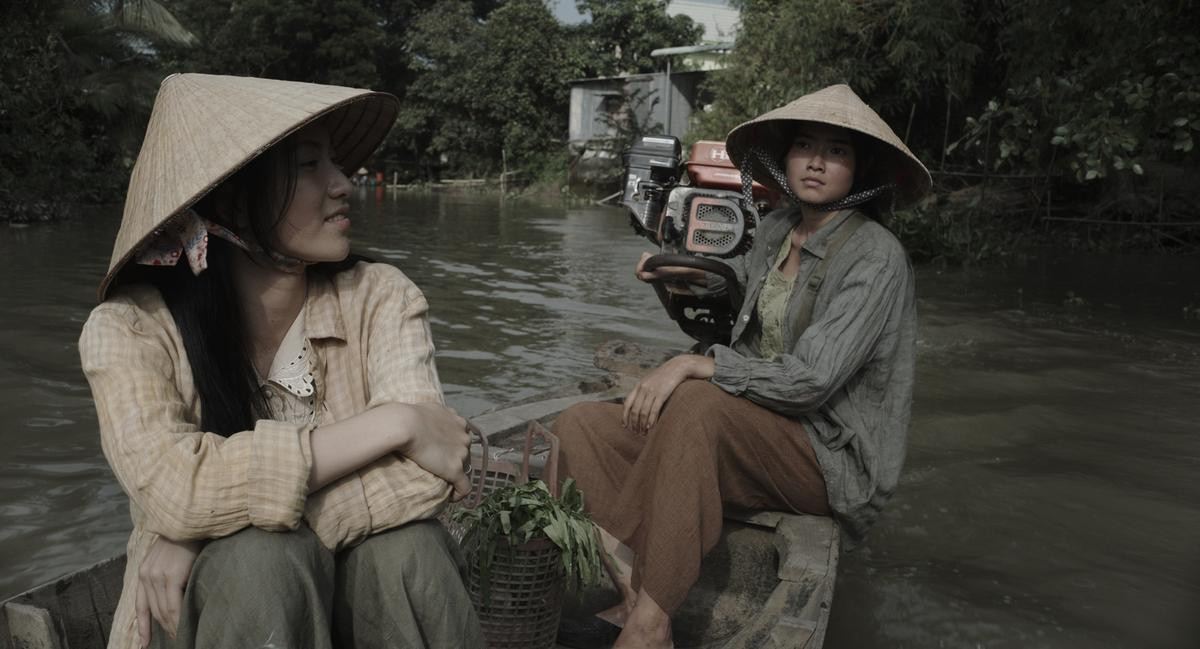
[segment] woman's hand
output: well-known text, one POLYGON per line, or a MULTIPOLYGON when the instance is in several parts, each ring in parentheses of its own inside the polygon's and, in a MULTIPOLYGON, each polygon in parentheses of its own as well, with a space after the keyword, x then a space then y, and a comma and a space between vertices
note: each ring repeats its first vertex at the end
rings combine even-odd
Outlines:
POLYGON ((148 646, 151 638, 151 619, 156 620, 164 631, 173 639, 176 635, 184 591, 195 560, 203 546, 203 542, 176 542, 159 536, 153 542, 139 568, 136 601, 136 614, 142 646, 148 646))
POLYGON ((436 403, 396 404, 405 409, 406 431, 398 451, 426 470, 452 484, 454 488, 453 500, 457 501, 469 494, 471 488, 465 470, 469 457, 470 436, 467 431, 467 422, 452 409, 436 403))
POLYGON ((714 367, 712 358, 696 355, 680 355, 669 360, 643 377, 624 400, 622 422, 625 427, 645 435, 657 421, 663 407, 675 389, 685 380, 692 378, 706 379, 712 376, 714 367))

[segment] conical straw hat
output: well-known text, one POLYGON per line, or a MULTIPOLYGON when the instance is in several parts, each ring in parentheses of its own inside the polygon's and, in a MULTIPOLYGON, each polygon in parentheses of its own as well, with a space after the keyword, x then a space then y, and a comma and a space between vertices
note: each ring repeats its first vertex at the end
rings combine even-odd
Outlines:
MULTIPOLYGON (((742 160, 750 148, 755 145, 766 148, 777 148, 781 143, 771 141, 777 134, 771 133, 770 126, 781 122, 800 121, 818 122, 846 128, 871 137, 883 144, 873 165, 872 182, 879 184, 895 183, 896 187, 896 206, 911 204, 931 189, 932 181, 929 172, 886 123, 846 85, 838 84, 811 93, 744 123, 733 129, 727 137, 727 151, 736 167, 741 168, 742 160)), ((752 161, 754 179, 787 194, 757 161, 752 161)))
POLYGON ((160 85, 139 156, 134 166, 108 271, 99 288, 99 299, 104 301, 113 280, 135 252, 171 218, 194 204, 210 190, 267 149, 308 124, 327 115, 334 157, 345 170, 357 169, 383 140, 396 118, 399 101, 392 95, 354 88, 275 80, 189 73, 169 75, 160 85))

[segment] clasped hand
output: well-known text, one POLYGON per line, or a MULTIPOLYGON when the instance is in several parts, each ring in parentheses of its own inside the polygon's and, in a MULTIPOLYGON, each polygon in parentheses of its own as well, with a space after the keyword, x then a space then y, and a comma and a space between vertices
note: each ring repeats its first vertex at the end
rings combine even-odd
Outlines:
POLYGON ((453 501, 460 500, 470 493, 470 482, 465 472, 469 458, 470 436, 468 432, 467 421, 452 409, 437 403, 420 403, 405 406, 415 421, 410 428, 412 432, 401 446, 400 452, 425 470, 449 482, 454 488, 453 501))

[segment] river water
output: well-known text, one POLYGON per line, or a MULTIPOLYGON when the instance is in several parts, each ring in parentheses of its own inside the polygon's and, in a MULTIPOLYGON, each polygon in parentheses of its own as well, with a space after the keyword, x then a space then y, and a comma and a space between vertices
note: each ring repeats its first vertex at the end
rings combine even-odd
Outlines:
MULTIPOLYGON (((1200 260, 1171 258, 1043 255, 988 273, 919 269, 920 355, 909 455, 900 491, 864 546, 842 557, 827 648, 915 647, 1200 647, 1200 260)), ((591 355, 598 343, 614 338, 681 348, 689 342, 667 320, 651 290, 632 278, 631 263, 647 245, 633 235, 622 212, 613 208, 551 206, 466 195, 379 194, 364 192, 355 197, 353 234, 356 250, 401 267, 428 295, 439 365, 449 403, 466 415, 592 374, 591 355)), ((122 551, 129 527, 126 501, 101 455, 89 390, 79 370, 76 340, 108 261, 118 215, 18 228, 0 226, 0 511, 0 599, 122 551)))

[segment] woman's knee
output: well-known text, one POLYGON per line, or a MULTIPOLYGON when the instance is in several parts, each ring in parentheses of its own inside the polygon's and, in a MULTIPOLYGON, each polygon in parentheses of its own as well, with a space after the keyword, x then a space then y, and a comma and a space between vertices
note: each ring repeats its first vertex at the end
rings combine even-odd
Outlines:
POLYGON ((735 425, 728 408, 727 393, 708 381, 694 379, 685 381, 678 386, 667 401, 653 429, 652 436, 695 442, 717 440, 723 430, 735 425))
POLYGON ((335 626, 342 639, 338 646, 388 646, 481 647, 479 627, 461 576, 461 564, 456 545, 438 521, 424 520, 409 523, 397 528, 371 536, 362 543, 339 554, 337 584, 334 601, 335 626))
POLYGON ((554 420, 553 431, 562 441, 586 438, 588 431, 601 418, 608 416, 607 409, 611 408, 612 404, 588 402, 574 404, 558 415, 554 420))
POLYGON ((458 576, 461 566, 461 560, 454 547, 453 541, 440 522, 433 520, 421 520, 411 522, 397 528, 371 536, 362 543, 347 551, 345 559, 351 569, 374 570, 381 566, 406 580, 453 578, 458 576))
POLYGON ((270 592, 295 593, 313 587, 319 590, 327 590, 332 584, 334 569, 332 554, 322 546, 313 532, 305 525, 290 532, 269 532, 251 527, 230 536, 212 541, 199 554, 194 570, 196 581, 208 586, 207 591, 217 587, 227 596, 241 592, 254 599, 270 597, 270 592))
POLYGON ((560 442, 560 451, 564 460, 569 461, 575 458, 589 458, 594 456, 596 445, 604 443, 603 435, 597 435, 597 430, 605 427, 609 420, 619 422, 620 406, 608 403, 579 403, 570 407, 556 417, 553 427, 553 432, 560 442))

